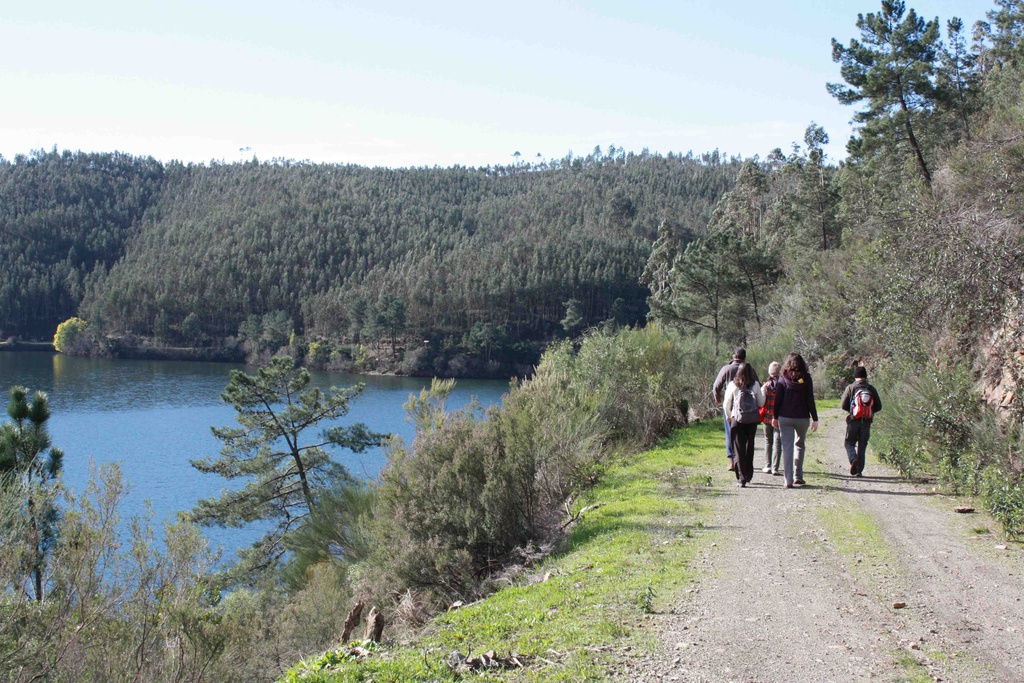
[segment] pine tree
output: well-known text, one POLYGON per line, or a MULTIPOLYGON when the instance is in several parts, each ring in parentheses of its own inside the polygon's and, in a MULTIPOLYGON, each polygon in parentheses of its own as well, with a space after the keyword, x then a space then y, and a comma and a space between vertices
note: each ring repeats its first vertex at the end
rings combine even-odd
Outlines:
POLYGON ((322 422, 336 420, 347 414, 350 402, 364 390, 362 383, 344 389, 333 387, 326 391, 310 386, 311 376, 305 368, 297 368, 290 357, 275 357, 268 367, 259 369, 253 376, 235 369, 221 398, 236 409, 239 427, 212 428, 213 433, 223 444, 220 457, 193 460, 192 465, 202 472, 219 474, 227 479, 243 478, 247 481, 240 489, 226 492, 219 497, 201 500, 190 515, 200 524, 239 527, 257 520, 273 524, 257 544, 242 553, 243 571, 273 568, 284 552, 283 540, 317 507, 319 494, 349 480, 348 471, 331 457, 335 448, 346 448, 358 453, 382 441, 383 435, 370 433, 362 423, 325 429, 315 436, 309 433, 322 422))
POLYGON ((47 426, 51 415, 47 395, 37 390, 28 401, 28 391, 25 387, 15 386, 10 389, 10 399, 7 410, 10 421, 0 426, 0 482, 17 481, 28 496, 24 503, 31 535, 28 571, 31 577, 36 600, 42 601, 44 596, 43 576, 47 559, 57 540, 59 512, 53 502, 52 490, 63 465, 63 451, 53 447, 47 426))
POLYGON ((906 143, 926 185, 930 188, 932 180, 926 157, 926 148, 919 135, 923 122, 934 110, 937 102, 937 92, 934 80, 939 48, 939 24, 938 19, 926 22, 912 9, 907 12, 903 0, 883 0, 881 13, 858 14, 856 26, 860 30, 863 42, 852 39, 847 47, 832 39, 833 60, 841 65, 841 75, 846 84, 831 83, 827 86, 830 93, 843 104, 867 103, 866 109, 855 114, 853 119, 863 125, 861 143, 872 143, 877 139, 902 141, 906 143))

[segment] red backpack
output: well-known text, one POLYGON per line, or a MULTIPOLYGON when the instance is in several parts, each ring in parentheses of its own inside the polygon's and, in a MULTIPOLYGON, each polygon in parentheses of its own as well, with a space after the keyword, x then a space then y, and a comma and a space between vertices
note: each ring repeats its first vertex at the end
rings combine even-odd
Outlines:
POLYGON ((864 419, 871 420, 873 416, 874 399, 870 390, 866 385, 855 389, 850 404, 850 413, 852 418, 857 419, 864 419))

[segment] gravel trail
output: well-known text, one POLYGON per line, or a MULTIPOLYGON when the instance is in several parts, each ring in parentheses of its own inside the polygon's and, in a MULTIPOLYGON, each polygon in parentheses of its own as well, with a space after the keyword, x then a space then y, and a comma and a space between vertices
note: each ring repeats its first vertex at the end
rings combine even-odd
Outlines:
MULTIPOLYGON (((747 489, 733 488, 729 472, 716 473, 714 486, 729 487, 716 501, 718 538, 701 559, 699 579, 677 604, 653 618, 661 647, 623 664, 630 681, 740 682, 837 681, 942 681, 1007 683, 1024 680, 1024 552, 1019 544, 1001 542, 984 515, 954 513, 961 501, 937 493, 930 485, 908 483, 870 456, 863 478, 851 478, 843 445, 843 414, 828 410, 821 430, 809 438, 804 486, 786 491, 781 477, 758 472, 747 489)), ((759 430, 755 466, 763 466, 763 437, 759 430)))

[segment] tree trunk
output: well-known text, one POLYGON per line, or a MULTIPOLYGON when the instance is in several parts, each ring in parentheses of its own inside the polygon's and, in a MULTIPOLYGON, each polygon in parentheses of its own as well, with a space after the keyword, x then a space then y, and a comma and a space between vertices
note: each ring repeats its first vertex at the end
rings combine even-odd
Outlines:
POLYGON ((382 614, 374 606, 367 617, 366 624, 366 629, 365 633, 366 639, 375 642, 380 642, 384 625, 384 619, 382 614))
POLYGON ((917 163, 928 188, 931 189, 932 183, 931 176, 924 159, 922 151, 914 133, 911 121, 910 111, 903 94, 902 84, 897 77, 897 84, 900 89, 899 101, 902 110, 905 116, 905 126, 908 137, 916 158, 917 163))
POLYGON ((362 611, 364 607, 364 603, 360 601, 351 609, 344 623, 343 632, 340 641, 343 646, 350 642, 351 633, 358 624, 360 620, 362 611))

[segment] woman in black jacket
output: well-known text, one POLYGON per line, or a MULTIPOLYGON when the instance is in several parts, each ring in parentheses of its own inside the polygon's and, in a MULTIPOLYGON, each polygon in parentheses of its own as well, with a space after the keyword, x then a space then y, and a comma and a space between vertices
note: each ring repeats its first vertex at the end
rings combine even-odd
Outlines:
POLYGON ((786 488, 804 484, 803 471, 806 435, 809 427, 813 433, 818 427, 818 417, 814 399, 813 382, 803 358, 799 354, 790 353, 783 366, 781 376, 776 387, 773 425, 781 439, 786 488), (794 458, 794 445, 796 453, 794 458))

